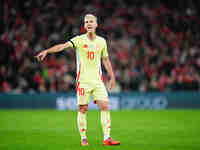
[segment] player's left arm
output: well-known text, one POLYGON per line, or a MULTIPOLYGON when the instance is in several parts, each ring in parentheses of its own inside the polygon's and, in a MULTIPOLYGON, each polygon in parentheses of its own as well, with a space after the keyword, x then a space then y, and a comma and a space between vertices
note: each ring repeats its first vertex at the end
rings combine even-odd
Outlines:
POLYGON ((110 77, 109 86, 109 90, 110 92, 115 85, 115 77, 112 67, 109 57, 107 56, 108 57, 103 57, 102 60, 106 70, 108 73, 110 77))

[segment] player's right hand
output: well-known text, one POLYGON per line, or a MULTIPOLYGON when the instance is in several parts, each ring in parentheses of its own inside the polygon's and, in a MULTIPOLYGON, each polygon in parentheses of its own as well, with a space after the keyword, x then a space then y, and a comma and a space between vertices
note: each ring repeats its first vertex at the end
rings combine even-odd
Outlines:
POLYGON ((115 85, 115 78, 111 78, 109 82, 109 87, 108 89, 111 93, 112 88, 113 89, 115 85))
POLYGON ((47 54, 47 51, 43 51, 41 52, 37 55, 35 56, 38 61, 43 61, 47 54))

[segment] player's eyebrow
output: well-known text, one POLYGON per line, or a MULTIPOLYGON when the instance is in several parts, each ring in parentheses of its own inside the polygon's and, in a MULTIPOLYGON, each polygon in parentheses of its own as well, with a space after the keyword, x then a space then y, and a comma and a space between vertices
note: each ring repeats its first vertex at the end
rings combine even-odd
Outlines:
POLYGON ((94 20, 85 20, 84 22, 86 23, 87 22, 94 22, 94 20))

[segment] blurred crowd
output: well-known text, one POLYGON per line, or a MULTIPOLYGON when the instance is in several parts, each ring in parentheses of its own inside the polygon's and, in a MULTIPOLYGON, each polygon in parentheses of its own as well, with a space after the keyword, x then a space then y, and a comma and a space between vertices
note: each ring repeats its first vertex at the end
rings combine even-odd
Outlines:
MULTIPOLYGON (((83 22, 83 16, 87 13, 94 13, 98 18, 99 27, 97 33, 107 39, 109 55, 116 75, 116 86, 112 92, 141 91, 166 91, 189 90, 200 90, 200 24, 199 11, 198 7, 200 2, 196 1, 179 0, 164 3, 160 0, 144 1, 146 0, 111 0, 107 1, 99 0, 58 0, 30 0, 22 1, 6 0, 3 4, 3 25, 0 26, 4 29, 0 36, 0 92, 11 92, 15 93, 32 92, 60 92, 73 91, 75 87, 76 65, 75 52, 72 48, 59 53, 48 55, 42 63, 37 62, 34 56, 41 51, 50 47, 56 44, 65 42, 74 36, 84 33, 83 22)), ((103 68, 104 73, 103 78, 106 84, 109 78, 103 68)))

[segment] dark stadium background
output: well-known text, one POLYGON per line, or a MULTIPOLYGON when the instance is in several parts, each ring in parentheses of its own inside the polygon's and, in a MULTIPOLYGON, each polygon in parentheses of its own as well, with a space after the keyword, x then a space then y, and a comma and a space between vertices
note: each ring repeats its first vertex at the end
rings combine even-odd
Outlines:
MULTIPOLYGON (((64 42, 76 35, 83 33, 82 22, 84 14, 88 13, 92 13, 98 16, 99 28, 97 32, 108 40, 110 57, 116 74, 117 85, 114 92, 139 91, 166 91, 191 90, 198 91, 200 82, 200 41, 199 43, 200 34, 199 1, 189 0, 164 1, 160 0, 147 1, 143 0, 111 0, 107 1, 99 0, 77 0, 71 1, 67 0, 28 0, 24 1, 16 0, 6 0, 1 1, 0 46, 0 91, 4 93, 65 92, 74 90, 75 68, 75 56, 74 51, 65 52, 49 56, 42 64, 37 62, 34 57, 38 52, 56 44, 64 42)), ((108 80, 107 74, 104 74, 104 81, 108 80)))

